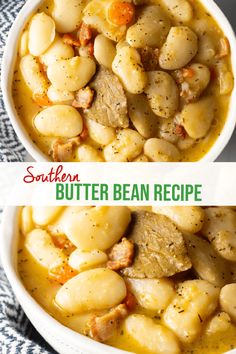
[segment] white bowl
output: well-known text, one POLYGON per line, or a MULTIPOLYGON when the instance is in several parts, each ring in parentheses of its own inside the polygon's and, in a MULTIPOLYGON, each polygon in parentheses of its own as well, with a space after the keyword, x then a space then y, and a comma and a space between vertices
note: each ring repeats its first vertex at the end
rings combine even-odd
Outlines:
POLYGON ((4 270, 16 296, 24 311, 31 322, 44 339, 60 354, 126 354, 131 352, 119 350, 95 341, 72 330, 66 327, 53 318, 35 301, 27 291, 22 283, 17 270, 17 248, 19 233, 19 212, 21 208, 17 207, 6 207, 2 216, 1 233, 2 243, 0 249, 0 256, 4 270))
MULTIPOLYGON (((30 17, 38 7, 42 0, 28 0, 19 13, 10 31, 6 45, 2 63, 2 88, 3 96, 7 112, 10 118, 12 124, 20 140, 32 157, 37 161, 49 161, 49 158, 33 143, 19 118, 15 109, 12 97, 11 90, 12 79, 15 65, 19 35, 30 17)), ((232 93, 232 95, 227 120, 219 138, 216 141, 213 146, 201 160, 202 161, 212 162, 219 156, 229 141, 234 130, 236 122, 236 84, 232 93)), ((223 13, 213 0, 204 0, 203 2, 206 9, 216 20, 219 24, 224 33, 229 39, 231 47, 232 63, 236 63, 236 39, 232 28, 229 22, 223 13)), ((236 66, 233 64, 233 70, 234 76, 236 79, 236 66)))
MULTIPOLYGON (((0 256, 6 274, 14 292, 26 315, 37 330, 48 343, 60 354, 130 354, 130 352, 120 350, 97 342, 66 327, 53 318, 35 301, 27 291, 22 283, 17 270, 17 248, 19 233, 19 213, 21 208, 17 207, 6 207, 2 216, 1 233, 1 239, 0 256)), ((236 349, 235 349, 224 354, 236 354, 236 349)))

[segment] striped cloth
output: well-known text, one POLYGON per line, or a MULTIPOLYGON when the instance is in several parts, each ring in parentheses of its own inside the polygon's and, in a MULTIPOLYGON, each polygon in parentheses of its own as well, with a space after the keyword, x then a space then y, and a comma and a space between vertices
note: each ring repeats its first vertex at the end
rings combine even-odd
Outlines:
MULTIPOLYGON (((16 135, 10 122, 7 114, 5 110, 4 103, 2 97, 2 92, 0 92, 0 162, 16 162, 23 161, 26 154, 25 150, 19 141, 16 135)), ((0 36, 0 65, 8 33, 13 21, 17 14, 19 12, 25 1, 21 0, 13 1, 15 0, 0 0, 0 23, 1 27, 0 36)))
POLYGON ((0 354, 52 354, 56 353, 44 340, 38 333, 31 324, 16 299, 2 268, 0 266, 0 354))
MULTIPOLYGON (((56 353, 44 340, 33 327, 27 318, 15 297, 8 281, 1 266, 0 267, 0 354, 52 354, 56 353)), ((2 93, 0 91, 0 162, 15 162, 24 161, 26 151, 20 143, 12 127, 5 109, 2 97, 2 93)), ((0 0, 0 23, 1 27, 0 36, 0 64, 2 57, 4 48, 9 30, 15 17, 25 2, 24 0, 0 0)), ((0 219, 1 217, 1 209, 0 211, 0 219)))

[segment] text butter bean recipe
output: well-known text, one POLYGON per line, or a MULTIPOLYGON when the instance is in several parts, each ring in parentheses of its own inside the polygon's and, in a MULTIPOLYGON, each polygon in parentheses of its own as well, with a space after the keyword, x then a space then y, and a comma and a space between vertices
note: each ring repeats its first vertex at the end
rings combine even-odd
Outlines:
POLYGON ((77 200, 106 201, 110 200, 119 201, 180 201, 202 201, 202 184, 123 184, 110 184, 88 183, 56 183, 56 200, 77 200))

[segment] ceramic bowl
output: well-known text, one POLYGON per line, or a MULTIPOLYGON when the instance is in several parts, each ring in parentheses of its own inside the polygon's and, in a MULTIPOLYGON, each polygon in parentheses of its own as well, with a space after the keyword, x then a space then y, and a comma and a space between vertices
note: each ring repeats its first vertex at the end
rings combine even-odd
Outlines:
MULTIPOLYGON (((2 64, 2 91, 6 109, 16 133, 28 152, 35 160, 40 162, 49 161, 49 159, 32 141, 19 118, 14 106, 11 90, 12 80, 15 64, 19 37, 31 15, 36 11, 42 0, 28 0, 19 13, 9 33, 9 34, 5 49, 2 64)), ((200 161, 212 162, 219 156, 229 141, 234 130, 236 122, 236 84, 231 97, 231 101, 226 122, 220 136, 208 152, 200 161)), ((222 30, 229 40, 231 47, 232 63, 236 63, 236 40, 234 32, 229 22, 221 10, 213 0, 203 0, 206 9, 215 19, 219 23, 222 30)), ((234 64, 233 69, 234 76, 236 79, 236 67, 234 64)))

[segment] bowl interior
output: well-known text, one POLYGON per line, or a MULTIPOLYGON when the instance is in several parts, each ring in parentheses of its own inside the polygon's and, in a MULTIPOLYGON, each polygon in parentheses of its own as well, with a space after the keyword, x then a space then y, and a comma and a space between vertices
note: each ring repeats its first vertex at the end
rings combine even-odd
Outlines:
MULTIPOLYGON (((35 0, 37 1, 28 0, 19 13, 10 31, 5 50, 2 63, 2 88, 5 105, 13 126, 19 138, 32 157, 37 161, 45 162, 50 160, 32 141, 17 114, 11 94, 11 86, 15 62, 16 60, 16 51, 19 35, 33 12, 35 11, 42 1, 43 0, 35 0)), ((236 121, 236 84, 232 92, 230 105, 227 119, 220 136, 205 156, 200 161, 212 162, 219 156, 230 139, 235 127, 236 121)), ((213 0, 205 0, 204 5, 207 11, 209 11, 216 20, 229 40, 231 45, 232 64, 236 62, 236 39, 232 28, 225 16, 213 0)), ((234 64, 232 68, 235 79, 236 77, 236 67, 234 64)))
POLYGON ((29 294, 22 283, 17 270, 17 248, 19 236, 19 215, 21 208, 19 207, 8 207, 3 211, 1 228, 2 240, 2 246, 0 249, 0 256, 6 274, 14 292, 18 300, 25 312, 27 316, 38 331, 51 346, 61 354, 128 354, 129 352, 117 349, 95 341, 72 330, 64 326, 48 314, 29 294))
MULTIPOLYGON (((19 207, 6 207, 2 216, 1 232, 2 236, 2 244, 0 250, 0 255, 5 272, 16 296, 26 314, 34 326, 38 331, 51 346, 61 354, 129 354, 130 352, 121 350, 99 343, 72 330, 62 325, 48 314, 29 294, 22 283, 17 270, 17 249, 19 234, 19 215, 21 208, 19 207)), ((224 354, 236 354, 236 349, 234 349, 224 354)))
POLYGON ((22 122, 19 118, 15 107, 12 95, 12 82, 14 70, 15 65, 17 56, 17 51, 20 34, 21 34, 31 15, 36 11, 38 7, 43 1, 41 0, 31 1, 33 0, 28 0, 22 8, 18 14, 10 30, 7 40, 2 60, 2 71, 1 82, 3 97, 6 109, 9 116, 14 129, 20 140, 26 149, 35 160, 43 162, 50 161, 50 160, 32 141, 29 136, 27 131, 24 126, 22 122))

